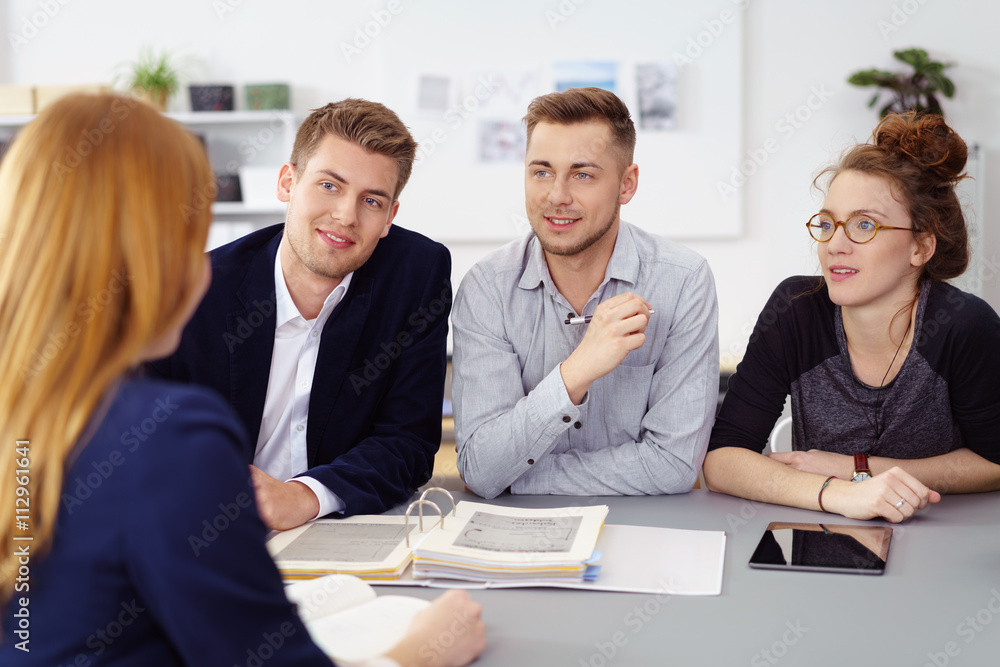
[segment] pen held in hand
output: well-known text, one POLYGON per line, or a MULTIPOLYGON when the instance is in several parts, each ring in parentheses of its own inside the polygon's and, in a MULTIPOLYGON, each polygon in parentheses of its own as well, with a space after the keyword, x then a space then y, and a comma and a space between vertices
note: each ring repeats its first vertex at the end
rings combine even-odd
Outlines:
MULTIPOLYGON (((591 321, 593 316, 589 315, 587 316, 580 316, 567 319, 564 320, 564 324, 571 325, 589 324, 591 321)), ((650 308, 649 312, 650 316, 656 312, 650 308)))

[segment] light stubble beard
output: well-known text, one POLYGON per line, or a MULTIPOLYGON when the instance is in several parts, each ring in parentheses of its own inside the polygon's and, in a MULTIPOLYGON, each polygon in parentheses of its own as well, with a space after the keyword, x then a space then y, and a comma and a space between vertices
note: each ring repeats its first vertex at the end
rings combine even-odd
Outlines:
MULTIPOLYGON (((609 231, 618 219, 621 204, 618 203, 612 216, 604 226, 579 242, 575 245, 567 248, 555 246, 549 243, 532 224, 535 235, 543 249, 547 253, 556 256, 571 256, 579 254, 585 251, 603 238, 609 231)), ((544 215, 543 220, 539 225, 544 225, 544 215)))
POLYGON ((367 261, 368 257, 361 258, 356 266, 338 267, 332 269, 325 267, 317 252, 314 252, 306 240, 305 248, 300 246, 300 239, 293 235, 287 234, 288 223, 286 221, 286 234, 290 249, 302 265, 311 272, 324 278, 337 280, 341 280, 350 273, 358 269, 367 261))

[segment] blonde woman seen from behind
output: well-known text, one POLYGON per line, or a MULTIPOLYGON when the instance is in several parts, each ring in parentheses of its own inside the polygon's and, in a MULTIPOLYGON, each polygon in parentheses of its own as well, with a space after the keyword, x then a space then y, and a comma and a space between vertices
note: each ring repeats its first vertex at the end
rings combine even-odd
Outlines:
MULTIPOLYGON (((205 249, 215 179, 199 142, 181 127, 140 102, 113 95, 71 95, 51 105, 21 131, 0 166, 0 453, 0 601, 3 623, 0 663, 27 665, 83 664, 206 665, 247 664, 267 652, 267 665, 330 665, 330 660, 314 645, 284 594, 280 577, 264 546, 266 530, 256 510, 251 482, 238 453, 247 435, 223 399, 204 389, 141 377, 135 370, 143 361, 169 354, 211 280, 205 249)), ((473 660, 485 644, 480 607, 461 592, 443 596, 415 619, 409 634, 388 656, 403 664, 461 665, 473 660), (460 617, 469 629, 444 654, 424 649, 460 617)))

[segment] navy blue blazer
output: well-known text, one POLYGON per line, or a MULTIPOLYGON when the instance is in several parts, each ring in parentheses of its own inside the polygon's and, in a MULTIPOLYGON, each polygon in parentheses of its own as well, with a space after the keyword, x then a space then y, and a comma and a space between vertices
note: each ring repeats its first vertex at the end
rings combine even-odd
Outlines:
MULTIPOLYGON (((393 225, 365 264, 355 272, 346 295, 331 314, 323 330, 309 402, 307 432, 308 475, 317 479, 345 501, 345 515, 380 513, 400 503, 431 478, 434 456, 440 444, 448 320, 452 301, 450 253, 444 246, 416 233, 393 225)), ((179 349, 170 357, 151 364, 155 373, 172 379, 204 385, 217 390, 237 412, 250 436, 251 449, 243 453, 247 463, 252 462, 264 408, 276 325, 274 263, 284 225, 276 225, 248 235, 211 252, 213 283, 183 334, 179 349)))
POLYGON ((332 663, 314 643, 284 593, 281 577, 264 544, 267 530, 258 514, 248 471, 239 453, 247 439, 234 413, 216 393, 200 388, 144 378, 125 380, 94 413, 94 434, 68 460, 51 549, 30 554, 30 575, 3 611, 3 638, 0 647, 0 665, 52 667, 59 665, 141 665, 145 667, 171 667, 179 665, 284 665, 329 667, 332 663), (27 653, 17 648, 18 611, 28 609, 27 653))

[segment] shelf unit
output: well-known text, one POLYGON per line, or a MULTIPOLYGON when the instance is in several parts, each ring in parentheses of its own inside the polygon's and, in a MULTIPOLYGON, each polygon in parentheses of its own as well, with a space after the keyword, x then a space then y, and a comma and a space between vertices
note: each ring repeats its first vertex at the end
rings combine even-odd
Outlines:
MULTIPOLYGON (((238 173, 240 169, 247 167, 273 168, 275 181, 280 167, 290 155, 298 125, 294 113, 286 110, 263 110, 259 111, 216 111, 169 113, 165 114, 204 138, 214 171, 225 173, 238 173)), ((244 202, 215 202, 213 212, 217 222, 244 221, 254 225, 273 222, 284 214, 285 206, 263 193, 255 194, 244 192, 244 202)), ((0 140, 9 140, 26 124, 34 119, 35 115, 0 115, 0 140)))

